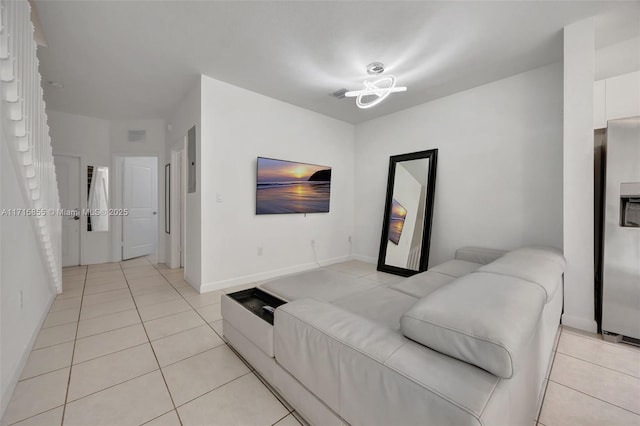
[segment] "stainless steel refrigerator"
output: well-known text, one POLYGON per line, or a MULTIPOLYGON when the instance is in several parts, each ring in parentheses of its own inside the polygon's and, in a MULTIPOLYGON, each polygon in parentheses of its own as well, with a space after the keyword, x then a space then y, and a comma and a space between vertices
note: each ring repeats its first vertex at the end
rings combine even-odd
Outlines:
POLYGON ((605 339, 615 341, 623 340, 640 345, 640 117, 608 121, 606 140, 606 165, 604 199, 603 270, 602 281, 603 293, 602 328, 605 339))

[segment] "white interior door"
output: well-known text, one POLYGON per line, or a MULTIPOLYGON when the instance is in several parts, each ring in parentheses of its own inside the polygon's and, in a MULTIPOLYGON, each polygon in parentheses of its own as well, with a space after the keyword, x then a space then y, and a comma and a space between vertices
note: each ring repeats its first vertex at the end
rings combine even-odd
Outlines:
POLYGON ((128 215, 123 216, 122 236, 123 246, 123 260, 151 254, 156 252, 157 244, 157 157, 124 157, 123 162, 123 185, 122 189, 123 197, 122 208, 128 210, 128 215))
MULTIPOLYGON (((80 172, 80 158, 71 156, 55 155, 54 158, 61 208, 65 210, 75 210, 79 212, 80 208, 80 195, 81 191, 80 172)), ((80 264, 80 219, 79 215, 74 216, 66 215, 62 217, 62 266, 75 266, 80 264)))

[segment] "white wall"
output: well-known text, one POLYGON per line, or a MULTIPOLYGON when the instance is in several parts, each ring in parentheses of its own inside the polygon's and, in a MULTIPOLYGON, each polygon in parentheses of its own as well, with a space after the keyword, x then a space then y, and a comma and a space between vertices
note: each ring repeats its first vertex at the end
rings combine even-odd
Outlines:
POLYGON ((594 137, 593 129, 594 103, 594 65, 595 59, 593 18, 564 27, 564 75, 563 172, 564 255, 567 261, 564 286, 565 292, 565 301, 562 321, 566 325, 595 332, 597 327, 594 317, 594 137))
MULTIPOLYGON (((82 174, 86 173, 86 166, 90 165, 110 167, 110 205, 114 206, 114 187, 115 183, 113 155, 141 155, 158 157, 158 171, 163 170, 165 154, 165 121, 160 119, 140 120, 123 120, 113 121, 61 112, 48 109, 48 120, 54 154, 82 155, 82 174), (146 141, 142 143, 127 142, 127 130, 147 130, 146 141)), ((112 216, 109 232, 86 232, 86 218, 82 217, 81 230, 83 234, 83 264, 92 264, 110 262, 118 259, 115 253, 118 249, 114 239, 120 228, 112 216)), ((158 173, 159 202, 158 209, 158 260, 163 262, 165 245, 164 236, 164 173, 158 173)))
MULTIPOLYGON (((52 143, 53 154, 67 154, 82 156, 81 173, 86 174, 86 165, 105 166, 110 167, 110 178, 113 183, 110 144, 110 124, 108 120, 71 114, 53 110, 47 110, 49 127, 52 143)), ((82 260, 83 264, 91 264, 111 262, 111 232, 86 232, 86 217, 81 217, 81 229, 83 241, 82 260)), ((82 202, 86 203, 86 199, 82 197, 82 202)), ((82 208, 84 206, 73 206, 82 208)))
MULTIPOLYGON (((0 252, 0 384, 0 417, 7 406, 13 390, 18 380, 44 318, 55 295, 44 265, 31 222, 31 218, 24 216, 15 217, 3 215, 0 220, 1 237, 0 252), (20 301, 20 292, 22 292, 22 307, 20 301)), ((7 149, 8 142, 3 139, 0 144, 1 179, 0 188, 1 209, 19 209, 28 207, 19 188, 21 184, 18 179, 7 149)))
POLYGON ((354 253, 361 258, 372 261, 377 259, 381 232, 389 156, 435 148, 439 149, 429 265, 434 265, 452 258, 457 248, 469 245, 508 249, 529 245, 547 245, 562 247, 562 102, 562 64, 553 64, 357 125, 355 159, 355 240, 354 253))
MULTIPOLYGON (((200 172, 201 166, 198 161, 197 168, 197 181, 196 192, 186 194, 186 198, 185 239, 185 249, 184 264, 185 280, 199 290, 201 282, 201 234, 200 211, 200 172)), ((178 105, 167 121, 171 128, 166 134, 166 158, 170 159, 171 150, 183 143, 183 139, 191 127, 196 126, 196 152, 200 153, 201 127, 201 90, 200 77, 183 100, 178 105)), ((166 253, 170 253, 169 245, 169 238, 167 238, 166 253)), ((178 199, 177 194, 172 194, 172 199, 178 199)), ((177 166, 172 163, 172 168, 177 166)))
POLYGON ((352 125, 203 76, 201 81, 202 89, 202 110, 201 145, 198 154, 201 175, 198 183, 201 195, 202 267, 202 291, 208 290, 310 268, 315 266, 311 240, 315 240, 318 261, 325 262, 346 259, 350 252, 349 238, 353 230, 354 161, 353 154, 354 129, 352 125), (275 215, 255 215, 256 179, 256 158, 259 156, 332 166, 332 177, 330 213, 275 215), (263 247, 263 256, 257 256, 257 247, 263 247), (216 202, 216 194, 223 196, 223 202, 216 202))

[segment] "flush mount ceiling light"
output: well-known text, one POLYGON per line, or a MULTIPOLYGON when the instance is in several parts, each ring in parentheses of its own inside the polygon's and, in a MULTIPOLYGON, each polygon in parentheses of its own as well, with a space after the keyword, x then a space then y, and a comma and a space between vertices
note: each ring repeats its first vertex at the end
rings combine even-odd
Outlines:
MULTIPOLYGON (((378 104, 388 97, 392 93, 403 92, 408 89, 405 87, 396 87, 396 77, 392 75, 386 75, 374 80, 364 80, 364 89, 356 91, 349 91, 344 94, 345 97, 355 97, 357 106, 362 109, 370 108, 378 104)), ((370 75, 378 75, 384 72, 384 65, 379 62, 373 62, 367 66, 367 73, 370 75)))

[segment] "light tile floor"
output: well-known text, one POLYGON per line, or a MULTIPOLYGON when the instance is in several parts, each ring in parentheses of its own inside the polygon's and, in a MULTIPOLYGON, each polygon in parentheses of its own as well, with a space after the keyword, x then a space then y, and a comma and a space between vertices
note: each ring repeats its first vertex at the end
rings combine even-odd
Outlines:
POLYGON ((567 426, 571 425, 590 426, 618 425, 623 426, 640 426, 640 348, 625 344, 615 344, 603 341, 601 336, 569 328, 563 327, 559 338, 544 400, 538 421, 541 426, 567 426))
MULTIPOLYGON (((111 426, 130 425, 299 425, 303 420, 261 382, 259 378, 223 341, 220 312, 221 291, 200 295, 183 280, 183 271, 151 264, 145 257, 119 263, 63 269, 63 294, 56 297, 1 423, 5 425, 107 425, 111 426)), ((640 425, 640 348, 606 343, 598 336, 563 327, 558 342, 538 425, 547 426, 578 425, 640 425)), ((375 266, 357 261, 348 261, 328 268, 387 284, 400 278, 375 271, 375 266)), ((255 286, 254 283, 225 290, 230 292, 255 286)))
MULTIPOLYGON (((0 425, 42 426, 63 425, 95 426, 146 425, 300 425, 293 410, 279 400, 223 341, 220 311, 221 291, 200 295, 184 281, 182 269, 169 269, 164 265, 152 265, 145 257, 123 262, 63 269, 63 294, 56 296, 0 425)), ((229 292, 257 285, 253 284, 225 290, 229 292)))

